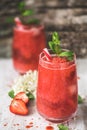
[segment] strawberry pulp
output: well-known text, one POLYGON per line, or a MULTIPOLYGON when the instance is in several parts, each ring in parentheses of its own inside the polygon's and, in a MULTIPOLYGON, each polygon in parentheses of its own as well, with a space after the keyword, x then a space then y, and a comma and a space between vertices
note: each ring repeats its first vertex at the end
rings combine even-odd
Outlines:
POLYGON ((62 58, 54 56, 53 55, 52 60, 48 61, 47 60, 45 56, 41 55, 40 56, 38 72, 38 79, 37 96, 37 108, 39 113, 47 119, 49 120, 56 121, 62 121, 66 120, 71 117, 75 112, 77 108, 77 79, 76 66, 75 61, 67 61, 67 59, 66 58, 62 58))
POLYGON ((23 74, 27 71, 31 69, 31 70, 35 70, 36 69, 37 71, 38 65, 39 55, 43 48, 46 47, 46 43, 45 34, 43 26, 39 25, 41 26, 28 26, 20 25, 14 28, 13 44, 12 47, 13 63, 15 68, 19 73, 23 74))

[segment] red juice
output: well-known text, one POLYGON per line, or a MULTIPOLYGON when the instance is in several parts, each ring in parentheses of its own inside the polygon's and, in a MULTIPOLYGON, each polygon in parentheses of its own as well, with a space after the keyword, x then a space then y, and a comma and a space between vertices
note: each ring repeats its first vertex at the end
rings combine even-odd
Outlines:
POLYGON ((27 26, 19 25, 21 26, 16 26, 14 29, 13 43, 12 47, 13 63, 15 68, 19 73, 24 74, 26 71, 31 70, 37 70, 38 67, 39 55, 43 49, 45 46, 46 48, 46 41, 44 27, 40 25, 41 26, 27 26))
POLYGON ((37 96, 37 109, 39 113, 47 119, 53 121, 61 122, 67 120, 75 114, 77 107, 78 87, 77 89, 77 79, 76 64, 74 60, 72 61, 67 61, 64 57, 64 59, 59 57, 53 56, 52 55, 52 60, 48 61, 46 59, 45 55, 42 53, 41 53, 39 58, 38 75, 38 79, 37 96))

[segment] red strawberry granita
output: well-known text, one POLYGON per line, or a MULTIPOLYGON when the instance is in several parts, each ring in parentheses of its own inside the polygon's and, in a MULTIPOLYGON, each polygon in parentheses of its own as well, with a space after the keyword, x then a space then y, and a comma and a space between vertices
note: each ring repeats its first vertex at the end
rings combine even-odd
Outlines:
POLYGON ((75 59, 71 60, 73 61, 68 61, 67 58, 63 57, 62 58, 54 55, 51 55, 52 59, 50 60, 47 59, 45 54, 42 52, 40 55, 39 59, 38 74, 38 79, 37 96, 37 108, 38 112, 48 120, 61 122, 62 121, 68 120, 69 118, 73 116, 76 111, 77 107, 77 99, 78 95, 77 82, 77 77, 76 66, 75 59))
POLYGON ((20 24, 18 24, 14 29, 13 42, 12 49, 13 63, 15 68, 18 72, 22 74, 29 70, 37 70, 38 66, 39 55, 43 49, 46 45, 46 41, 45 36, 44 27, 41 25, 33 26, 35 25, 29 26, 27 24, 27 26, 20 24))

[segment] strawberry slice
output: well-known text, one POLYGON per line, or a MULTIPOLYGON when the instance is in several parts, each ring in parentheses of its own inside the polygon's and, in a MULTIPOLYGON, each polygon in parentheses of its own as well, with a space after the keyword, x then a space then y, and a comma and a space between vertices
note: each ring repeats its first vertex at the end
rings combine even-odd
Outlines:
POLYGON ((29 99, 25 92, 20 92, 13 98, 15 99, 19 99, 23 100, 26 104, 29 102, 29 99))
POLYGON ((10 111, 15 114, 22 115, 27 115, 28 113, 28 109, 26 105, 23 100, 17 99, 13 99, 10 106, 9 107, 10 111))

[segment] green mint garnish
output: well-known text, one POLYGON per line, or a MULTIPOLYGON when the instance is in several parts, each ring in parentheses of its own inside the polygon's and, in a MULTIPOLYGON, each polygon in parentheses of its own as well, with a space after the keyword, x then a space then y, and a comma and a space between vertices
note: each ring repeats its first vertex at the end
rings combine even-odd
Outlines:
POLYGON ((78 96, 78 104, 79 104, 83 103, 83 99, 79 94, 78 96))
POLYGON ((24 11, 25 7, 25 2, 21 2, 18 4, 18 8, 20 11, 24 11))
MULTIPOLYGON (((36 25, 40 23, 39 19, 34 18, 34 15, 35 13, 33 9, 26 9, 26 5, 25 2, 21 1, 23 2, 19 2, 17 7, 19 12, 20 12, 20 17, 22 18, 20 18, 23 24, 27 25, 32 24, 36 25), (29 16, 32 16, 32 18, 30 17, 29 19, 29 16)), ((6 18, 5 22, 6 21, 9 25, 9 23, 14 23, 14 17, 13 16, 11 17, 6 18)))
POLYGON ((14 98, 14 90, 12 90, 8 92, 8 95, 12 98, 14 98))
POLYGON ((73 60, 73 52, 71 51, 67 51, 65 52, 61 52, 59 55, 59 56, 64 57, 68 57, 68 60, 73 60))
POLYGON ((59 125, 58 126, 59 130, 69 130, 69 129, 66 125, 62 124, 61 124, 59 125))
POLYGON ((72 60, 74 55, 72 51, 66 51, 62 50, 61 45, 60 47, 61 42, 60 42, 58 33, 56 32, 54 32, 52 36, 52 41, 49 41, 49 46, 52 51, 58 56, 62 57, 66 57, 68 60, 72 60))
POLYGON ((61 51, 60 42, 59 37, 57 33, 58 32, 54 32, 52 36, 52 41, 49 41, 49 46, 52 51, 57 54, 59 54, 61 51))
POLYGON ((28 24, 39 24, 39 20, 37 19, 30 19, 28 22, 28 24))
POLYGON ((27 10, 23 11, 22 15, 25 16, 29 16, 34 14, 34 11, 30 9, 31 10, 27 10))
POLYGON ((34 17, 35 12, 34 11, 33 9, 26 9, 25 4, 25 2, 20 2, 18 6, 18 8, 21 14, 22 18, 21 20, 23 24, 27 25, 32 24, 38 24, 39 22, 39 20, 35 18, 34 17), (29 18, 28 20, 28 16, 32 16, 34 18, 29 18), (27 16, 27 20, 25 19, 27 16), (24 18, 23 19, 23 17, 24 17, 24 18))
POLYGON ((30 92, 26 94, 30 100, 34 100, 35 99, 33 94, 30 92))
POLYGON ((32 25, 33 24, 38 25, 39 24, 39 20, 37 19, 30 19, 26 21, 22 20, 21 20, 23 24, 27 25, 31 24, 32 25))
POLYGON ((8 17, 8 19, 7 17, 5 21, 8 23, 13 23, 14 21, 14 17, 8 17))

